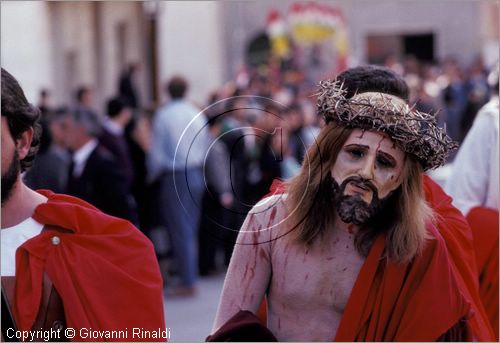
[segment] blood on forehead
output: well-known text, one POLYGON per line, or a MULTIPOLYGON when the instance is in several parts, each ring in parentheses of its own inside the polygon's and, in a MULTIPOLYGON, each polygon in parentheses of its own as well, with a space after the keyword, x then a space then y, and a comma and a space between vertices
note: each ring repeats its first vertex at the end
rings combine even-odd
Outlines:
POLYGON ((388 143, 387 148, 387 149, 391 149, 394 150, 398 149, 398 147, 394 141, 385 133, 382 132, 363 129, 354 129, 360 131, 360 135, 358 135, 354 137, 358 139, 362 139, 365 137, 365 133, 368 132, 376 134, 380 136, 380 139, 377 144, 377 148, 376 151, 382 150, 381 149, 383 140, 387 140, 391 143, 390 147, 388 143))

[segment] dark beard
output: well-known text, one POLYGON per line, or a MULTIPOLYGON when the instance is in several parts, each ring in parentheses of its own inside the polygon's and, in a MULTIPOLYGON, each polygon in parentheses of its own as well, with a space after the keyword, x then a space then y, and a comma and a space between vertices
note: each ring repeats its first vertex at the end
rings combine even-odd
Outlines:
POLYGON ((20 163, 18 154, 16 149, 13 158, 7 170, 3 176, 2 174, 1 181, 1 206, 3 207, 4 203, 10 198, 18 177, 20 170, 20 163))
POLYGON ((358 176, 352 176, 345 179, 339 187, 338 183, 331 177, 332 188, 334 195, 334 201, 335 207, 339 216, 343 222, 358 225, 363 225, 369 222, 376 214, 380 212, 386 200, 389 196, 382 200, 379 198, 377 188, 368 180, 366 180, 358 176), (360 195, 344 195, 346 185, 351 182, 360 186, 367 187, 372 191, 372 199, 370 203, 365 202, 360 195))

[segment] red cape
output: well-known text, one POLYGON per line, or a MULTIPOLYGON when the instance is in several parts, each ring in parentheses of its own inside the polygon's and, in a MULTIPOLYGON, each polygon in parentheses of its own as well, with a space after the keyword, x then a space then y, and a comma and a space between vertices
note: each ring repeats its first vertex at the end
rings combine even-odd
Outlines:
MULTIPOLYGON (((493 341, 494 336, 486 318, 485 312, 480 300, 478 291, 477 270, 473 247, 471 230, 462 214, 451 205, 451 200, 437 184, 425 175, 424 180, 426 199, 437 214, 436 226, 429 224, 429 234, 433 239, 429 239, 423 252, 411 264, 397 265, 380 258, 384 249, 384 237, 380 236, 374 244, 357 278, 335 337, 335 341, 435 341, 465 317, 468 336, 460 338, 470 340, 493 341)), ((285 192, 284 185, 277 181, 271 188, 272 194, 285 192)))
POLYGON ((499 288, 499 211, 488 208, 476 207, 468 213, 466 218, 472 228, 479 275, 479 284, 480 296, 493 329, 496 336, 496 341, 498 341, 499 327, 499 296, 498 292, 499 288))
POLYGON ((452 205, 452 198, 445 193, 440 186, 435 183, 430 177, 424 175, 424 188, 426 199, 435 212, 437 221, 437 228, 444 239, 446 243, 446 247, 453 263, 452 266, 461 291, 467 300, 471 304, 471 308, 474 314, 470 319, 469 324, 476 338, 483 341, 495 341, 495 335, 489 323, 488 317, 482 303, 479 291, 479 270, 474 247, 474 242, 472 229, 459 210, 452 205))
MULTIPOLYGON (((106 340, 101 338, 83 338, 79 336, 79 328, 85 328, 95 330, 127 330, 128 334, 127 340, 165 341, 165 339, 157 339, 132 337, 132 328, 142 328, 146 330, 156 331, 165 329, 163 302, 162 279, 151 242, 129 222, 104 214, 84 201, 67 195, 60 195, 45 191, 39 192, 48 197, 48 202, 40 205, 36 208, 32 218, 43 224, 61 227, 71 232, 61 233, 48 230, 24 243, 16 252, 16 285, 13 312, 19 330, 29 330, 33 324, 39 309, 42 292, 42 274, 46 271, 64 304, 67 327, 75 329, 77 334, 73 341, 101 341, 106 340), (54 245, 50 239, 54 236, 60 237, 60 244, 54 245)), ((116 341, 125 341, 117 338, 116 341)))

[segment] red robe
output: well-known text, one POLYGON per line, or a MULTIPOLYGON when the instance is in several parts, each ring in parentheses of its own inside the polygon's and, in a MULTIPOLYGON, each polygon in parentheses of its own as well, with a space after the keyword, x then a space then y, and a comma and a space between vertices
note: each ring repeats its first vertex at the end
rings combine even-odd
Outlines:
MULTIPOLYGON (((29 330, 33 324, 39 309, 42 292, 42 274, 46 272, 62 299, 68 328, 74 328, 77 334, 73 341, 101 341, 109 339, 96 338, 92 339, 79 337, 79 328, 97 330, 127 330, 128 336, 125 340, 136 341, 166 341, 161 337, 157 339, 132 337, 132 328, 142 328, 146 330, 156 331, 165 329, 163 302, 162 279, 151 242, 131 224, 127 221, 106 215, 82 200, 70 196, 41 191, 49 200, 35 209, 33 218, 42 224, 56 226, 71 231, 64 233, 48 230, 29 240, 18 248, 16 254, 16 281, 13 314, 19 330, 29 330), (51 242, 54 236, 60 237, 60 243, 55 245, 51 242)), ((116 341, 125 341, 117 338, 116 341)))
POLYGON ((452 265, 462 293, 471 304, 472 310, 476 315, 472 316, 469 322, 473 329, 477 339, 482 340, 492 341, 496 340, 494 333, 489 322, 487 314, 482 303, 479 288, 479 270, 474 247, 473 231, 459 210, 452 205, 452 198, 445 193, 440 186, 435 183, 430 177, 424 175, 424 188, 426 199, 436 214, 437 224, 439 232, 445 240, 447 249, 453 263, 452 265))
MULTIPOLYGON (((436 183, 425 175, 424 184, 426 198, 437 215, 436 226, 429 225, 428 230, 431 237, 426 243, 423 253, 414 259, 411 264, 397 265, 380 258, 383 252, 385 243, 384 236, 380 236, 375 242, 358 276, 348 301, 335 337, 335 341, 435 341, 465 318, 466 336, 458 336, 454 339, 490 341, 495 339, 479 297, 476 264, 472 242, 471 230, 462 214, 451 205, 451 200, 436 183)), ((274 194, 286 191, 281 184, 275 184, 271 191, 274 194)))
POLYGON ((499 288, 499 211, 488 208, 477 207, 470 210, 466 217, 472 229, 474 238, 474 243, 479 273, 479 283, 480 295, 487 314, 496 336, 496 341, 498 341, 499 327, 499 296, 498 292, 499 288))

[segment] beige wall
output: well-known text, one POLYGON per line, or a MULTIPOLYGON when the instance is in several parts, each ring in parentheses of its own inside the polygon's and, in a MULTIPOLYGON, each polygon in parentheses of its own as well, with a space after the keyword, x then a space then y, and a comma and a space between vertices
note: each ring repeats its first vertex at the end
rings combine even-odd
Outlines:
MULTIPOLYGON (((143 63, 145 53, 143 47, 142 4, 137 2, 52 2, 32 1, 34 2, 2 2, 2 30, 1 35, 2 65, 14 74, 21 82, 32 101, 36 101, 39 90, 44 86, 52 91, 52 101, 54 105, 71 105, 74 101, 75 88, 82 85, 91 86, 95 91, 96 108, 103 113, 105 101, 117 93, 117 82, 122 69, 121 61, 125 64, 132 61, 143 63), (124 50, 125 56, 121 59, 118 54, 118 40, 117 27, 124 22, 126 29, 124 50)), ((146 79, 144 71, 140 76, 139 90, 144 100, 147 96, 146 79)))
POLYGON ((92 3, 84 2, 55 2, 50 4, 50 13, 52 21, 52 39, 54 46, 54 61, 56 65, 55 74, 56 83, 54 85, 55 90, 54 94, 56 102, 70 105, 74 103, 74 95, 76 87, 82 85, 86 85, 95 89, 97 85, 96 74, 95 70, 97 65, 96 60, 94 39, 95 35, 94 26, 89 24, 93 22, 93 7, 92 3))
POLYGON ((1 10, 1 65, 19 81, 25 92, 29 101, 37 103, 40 89, 44 87, 53 88, 53 71, 55 67, 52 61, 52 47, 50 39, 50 23, 47 3, 41 2, 4 2, 0 2, 1 10))
POLYGON ((200 107, 206 103, 210 92, 221 86, 223 80, 224 64, 222 27, 224 18, 221 17, 221 2, 161 2, 158 29, 159 78, 161 94, 161 99, 165 99, 164 86, 167 80, 174 74, 183 74, 190 83, 188 97, 200 107))

